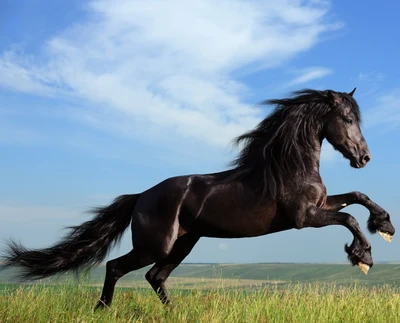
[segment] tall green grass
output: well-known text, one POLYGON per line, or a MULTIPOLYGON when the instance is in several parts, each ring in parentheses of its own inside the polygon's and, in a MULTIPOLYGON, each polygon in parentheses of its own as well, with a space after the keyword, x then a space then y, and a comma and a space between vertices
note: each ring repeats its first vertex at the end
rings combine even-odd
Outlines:
POLYGON ((11 285, 0 290, 0 322, 175 322, 323 322, 400 322, 400 292, 398 288, 388 286, 368 288, 361 286, 343 287, 338 285, 317 283, 315 284, 292 284, 284 288, 272 287, 253 290, 225 289, 216 288, 211 290, 172 290, 171 294, 175 302, 175 307, 164 307, 151 290, 133 288, 117 289, 112 308, 93 313, 93 308, 101 291, 98 287, 77 286, 73 284, 17 286, 11 285))

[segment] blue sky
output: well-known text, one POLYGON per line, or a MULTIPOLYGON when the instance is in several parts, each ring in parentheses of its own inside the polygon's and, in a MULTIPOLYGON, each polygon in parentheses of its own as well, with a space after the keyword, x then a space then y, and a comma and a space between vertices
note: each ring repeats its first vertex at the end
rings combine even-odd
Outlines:
MULTIPOLYGON (((45 247, 63 236, 62 227, 81 223, 88 218, 83 212, 92 206, 108 204, 116 195, 140 192, 171 176, 223 170, 237 152, 230 144, 234 137, 254 127, 270 110, 256 105, 260 100, 283 97, 295 89, 310 88, 350 91, 357 86, 356 97, 363 114, 363 130, 372 154, 372 160, 366 168, 357 171, 327 144, 323 148, 321 172, 330 195, 356 190, 363 191, 390 213, 395 226, 400 229, 399 183, 400 179, 400 89, 398 61, 400 46, 397 40, 399 2, 387 1, 384 6, 374 1, 355 2, 305 1, 241 1, 237 0, 205 1, 44 1, 14 1, 0 3, 0 237, 19 240, 29 247, 45 247)), ((285 232, 259 238, 228 240, 203 238, 188 257, 186 262, 346 262, 343 245, 352 241, 351 235, 343 226, 285 232)), ((370 240, 375 261, 399 261, 400 240, 396 235, 391 245, 366 232, 367 209, 352 205, 347 210, 356 217, 370 240)), ((111 257, 130 251, 130 231, 126 233, 120 248, 113 251, 111 257)))

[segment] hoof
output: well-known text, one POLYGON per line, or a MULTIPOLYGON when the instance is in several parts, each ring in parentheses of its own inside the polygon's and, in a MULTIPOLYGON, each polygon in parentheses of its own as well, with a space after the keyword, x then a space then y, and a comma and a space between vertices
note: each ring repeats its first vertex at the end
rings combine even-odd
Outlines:
POLYGON ((367 274, 369 270, 373 265, 373 260, 371 254, 371 250, 370 246, 362 246, 358 240, 353 240, 353 242, 349 247, 346 243, 345 248, 345 250, 348 255, 349 260, 353 266, 358 265, 360 269, 365 273, 363 274, 367 274))
POLYGON ((102 309, 109 308, 109 306, 102 301, 100 299, 94 309, 94 311, 100 310, 102 309))
POLYGON ((366 263, 359 262, 358 265, 361 271, 366 275, 368 275, 368 274, 370 267, 369 265, 365 264, 366 263))
POLYGON ((394 234, 395 234, 395 229, 392 223, 391 223, 389 214, 385 211, 376 214, 371 212, 370 216, 368 220, 368 224, 367 226, 369 231, 373 234, 377 232, 383 237, 386 241, 391 242, 394 234))
POLYGON ((391 241, 392 243, 393 235, 389 234, 390 233, 383 232, 379 230, 378 231, 379 235, 386 241, 390 243, 391 241))

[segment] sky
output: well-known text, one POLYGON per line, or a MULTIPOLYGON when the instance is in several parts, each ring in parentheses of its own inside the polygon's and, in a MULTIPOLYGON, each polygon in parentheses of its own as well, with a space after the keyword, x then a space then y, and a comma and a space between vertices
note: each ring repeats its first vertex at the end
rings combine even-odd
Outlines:
MULTIPOLYGON (((0 2, 0 248, 5 239, 12 238, 31 248, 47 247, 62 237, 66 226, 76 225, 91 218, 84 211, 94 206, 107 205, 119 194, 142 192, 168 177, 179 175, 209 173, 224 170, 238 152, 231 143, 234 137, 256 126, 272 110, 258 104, 261 100, 286 97, 292 91, 304 88, 329 89, 348 92, 357 87, 354 97, 360 105, 363 119, 362 130, 370 148, 372 160, 363 170, 352 169, 346 159, 324 142, 321 160, 321 173, 329 194, 338 194, 356 190, 364 192, 391 214, 393 224, 400 230, 399 184, 400 180, 400 86, 399 71, 400 43, 398 39, 400 2, 391 0, 382 5, 375 1, 354 2, 317 0, 301 1, 194 0, 82 1, 7 0, 0 2)), ((338 227, 296 230, 250 239, 201 239, 185 262, 257 263, 262 262, 347 262, 344 243, 351 243, 352 235, 346 228, 338 227)), ((391 244, 365 230, 369 211, 359 205, 345 209, 357 218, 372 245, 372 254, 375 261, 400 261, 400 240, 396 234, 391 244)), ((112 251, 111 257, 122 255, 131 249, 130 230, 126 230, 121 246, 112 251)))

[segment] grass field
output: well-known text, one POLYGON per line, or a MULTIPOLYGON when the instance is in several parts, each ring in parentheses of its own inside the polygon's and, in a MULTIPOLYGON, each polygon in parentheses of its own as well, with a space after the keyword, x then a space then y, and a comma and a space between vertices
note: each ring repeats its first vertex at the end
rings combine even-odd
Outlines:
MULTIPOLYGON (((125 277, 118 286, 112 308, 93 313, 93 308, 101 292, 101 288, 98 284, 104 274, 104 268, 100 267, 91 272, 90 278, 80 279, 80 283, 67 278, 68 282, 56 283, 55 280, 23 285, 7 283, 0 286, 0 322, 193 322, 400 322, 400 264, 378 264, 372 268, 369 276, 364 276, 358 269, 346 264, 325 265, 305 264, 262 264, 240 265, 192 265, 180 266, 170 279, 168 284, 176 306, 172 308, 164 307, 153 292, 143 282, 143 272, 125 277)), ((6 282, 9 277, 10 272, 1 272, 0 281, 6 282)))
POLYGON ((399 290, 393 287, 369 288, 358 286, 348 287, 326 284, 293 284, 284 289, 274 288, 263 288, 252 291, 222 290, 217 288, 205 291, 194 289, 190 291, 178 290, 171 291, 177 306, 173 308, 165 308, 149 289, 117 289, 114 303, 112 308, 93 313, 92 309, 101 289, 72 285, 58 285, 54 286, 38 285, 16 288, 12 286, 1 291, 0 304, 0 322, 169 322, 361 322, 399 322, 400 314, 400 297, 399 290))

